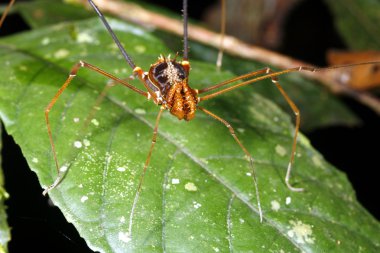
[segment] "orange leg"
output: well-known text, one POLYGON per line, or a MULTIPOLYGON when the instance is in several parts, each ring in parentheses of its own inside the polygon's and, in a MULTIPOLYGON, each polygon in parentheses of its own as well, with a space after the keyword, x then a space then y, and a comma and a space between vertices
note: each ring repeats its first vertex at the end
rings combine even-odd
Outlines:
MULTIPOLYGON (((198 94, 200 94, 211 91, 224 86, 232 83, 237 81, 253 77, 254 76, 263 74, 267 73, 267 68, 266 68, 264 69, 263 69, 251 72, 234 78, 227 80, 215 85, 205 88, 198 90, 198 94)), ((209 95, 205 95, 205 96, 200 98, 200 101, 205 100, 207 100, 209 95)), ((235 86, 232 86, 229 88, 233 87, 235 86)), ((209 94, 212 95, 214 94, 209 94)), ((249 81, 251 81, 250 79, 249 81)))
POLYGON ((261 80, 270 78, 282 95, 291 108, 294 113, 296 118, 295 125, 295 131, 294 131, 292 147, 289 163, 287 168, 287 172, 285 178, 285 182, 288 188, 293 191, 303 191, 303 188, 295 188, 289 183, 291 171, 294 161, 295 151, 296 153, 297 137, 299 132, 300 122, 300 111, 284 90, 278 81, 278 75, 284 74, 286 73, 305 70, 308 71, 319 71, 320 69, 313 68, 307 67, 298 67, 278 72, 274 72, 269 68, 267 68, 246 74, 232 79, 202 90, 200 91, 209 91, 239 80, 249 78, 253 76, 261 74, 265 74, 265 75, 242 82, 221 90, 217 91, 213 93, 200 98, 199 101, 210 99, 222 94, 243 86, 254 83, 261 80))
POLYGON ((5 18, 9 12, 11 8, 15 1, 16 0, 11 0, 4 11, 0 19, 0 27, 1 27, 5 19, 5 18))
POLYGON ((239 88, 262 80, 271 78, 272 79, 281 75, 293 72, 319 72, 336 69, 343 68, 358 67, 356 66, 379 64, 379 61, 373 61, 371 62, 356 63, 354 64, 340 65, 322 68, 318 68, 305 66, 301 66, 283 70, 277 72, 273 72, 269 67, 256 71, 251 72, 235 78, 231 79, 210 87, 198 90, 198 94, 199 94, 213 90, 221 87, 236 81, 246 79, 257 75, 266 74, 234 85, 204 96, 199 98, 199 101, 207 100, 230 91, 239 88))
MULTIPOLYGON (((289 163, 287 168, 287 172, 285 178, 285 182, 288 188, 293 191, 303 191, 303 188, 296 188, 292 186, 289 182, 292 167, 294 163, 294 157, 296 152, 297 140, 298 135, 300 126, 300 112, 298 108, 295 104, 290 98, 284 90, 278 81, 278 77, 274 77, 273 76, 272 81, 276 86, 288 104, 291 108, 296 118, 295 123, 295 127, 291 152, 289 163)), ((269 73, 273 73, 272 72, 269 68, 268 71, 269 73)))
POLYGON ((144 165, 143 171, 140 177, 138 187, 135 195, 130 214, 129 221, 128 235, 131 239, 132 237, 132 233, 133 219, 136 207, 141 191, 142 186, 147 169, 149 165, 153 149, 156 142, 157 135, 159 122, 162 114, 165 109, 162 105, 158 114, 157 116, 153 132, 153 137, 152 137, 150 149, 144 165))
MULTIPOLYGON (((49 119, 49 113, 60 96, 63 92, 68 86, 71 82, 73 78, 77 75, 78 70, 82 67, 84 67, 96 72, 107 77, 111 79, 116 83, 119 83, 141 95, 148 97, 147 93, 133 86, 125 81, 114 76, 86 62, 81 61, 74 65, 70 72, 69 76, 64 83, 60 88, 48 105, 45 110, 45 117, 47 129, 53 155, 58 176, 54 183, 46 188, 43 192, 44 196, 51 190, 55 188, 60 182, 63 178, 64 175, 61 175, 61 170, 58 161, 55 147, 52 135, 51 127, 49 119)), ((110 87, 108 84, 106 87, 98 98, 96 102, 97 105, 102 101, 107 91, 110 87)), ((85 124, 88 124, 88 122, 94 114, 93 110, 86 119, 85 124)))
POLYGON ((301 66, 280 71, 274 72, 268 67, 264 69, 256 71, 231 79, 210 87, 199 90, 198 93, 199 94, 213 90, 219 88, 237 81, 253 77, 257 75, 264 74, 264 75, 254 78, 250 79, 223 89, 219 90, 205 96, 198 98, 198 101, 208 100, 220 95, 238 88, 252 84, 262 80, 270 78, 282 95, 291 108, 296 117, 294 134, 292 148, 289 162, 285 178, 285 182, 288 188, 293 191, 303 191, 303 188, 296 188, 292 186, 289 182, 292 168, 294 161, 295 151, 296 153, 297 137, 299 132, 300 122, 300 112, 295 104, 287 94, 282 87, 278 81, 278 76, 289 73, 294 72, 320 72, 333 69, 354 67, 362 65, 366 65, 379 64, 378 60, 373 62, 368 62, 344 65, 340 65, 323 68, 318 68, 301 66))

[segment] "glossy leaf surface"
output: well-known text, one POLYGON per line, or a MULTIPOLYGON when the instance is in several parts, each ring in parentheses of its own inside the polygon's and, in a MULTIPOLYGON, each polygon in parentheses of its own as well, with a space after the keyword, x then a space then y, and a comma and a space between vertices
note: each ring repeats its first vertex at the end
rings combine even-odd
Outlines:
MULTIPOLYGON (((341 252, 356 251, 375 252, 379 250, 379 223, 355 200, 355 195, 345 176, 323 160, 304 137, 300 136, 292 181, 295 185, 304 187, 307 191, 300 193, 289 192, 283 181, 289 157, 293 131, 292 120, 274 104, 255 93, 255 86, 246 87, 206 102, 201 105, 232 123, 240 139, 254 157, 265 220, 260 225, 250 169, 243 153, 224 126, 201 112, 190 122, 179 121, 166 112, 160 122, 158 138, 134 218, 133 237, 131 242, 126 236, 131 205, 151 141, 152 128, 159 108, 153 103, 123 87, 116 86, 109 93, 83 135, 79 133, 107 79, 92 71, 81 69, 75 79, 59 99, 50 114, 51 125, 60 163, 70 167, 64 181, 50 193, 51 199, 61 210, 69 222, 73 223, 92 249, 102 252, 124 252, 128 250, 135 252, 247 252, 252 251, 295 252, 330 251, 341 252)), ((82 59, 122 78, 129 78, 131 72, 98 19, 94 18, 87 21, 66 24, 45 28, 5 39, 0 41, 0 59, 4 64, 0 71, 0 115, 8 133, 12 135, 20 146, 32 170, 36 172, 43 188, 52 183, 57 175, 45 126, 44 109, 68 76, 72 66, 82 59)), ((162 54, 172 54, 159 40, 139 28, 112 19, 111 25, 137 64, 146 70, 162 54)), ((233 77, 231 73, 215 71, 215 66, 193 61, 190 82, 193 88, 202 88, 233 77)), ((143 90, 138 80, 129 81, 143 90)))

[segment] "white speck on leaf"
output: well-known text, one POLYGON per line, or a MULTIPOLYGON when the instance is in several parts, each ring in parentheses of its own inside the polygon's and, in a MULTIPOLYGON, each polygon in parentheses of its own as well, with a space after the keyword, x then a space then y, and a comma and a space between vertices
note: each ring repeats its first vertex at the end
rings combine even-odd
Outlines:
POLYGON ((77 123, 81 120, 80 119, 76 117, 77 118, 73 118, 73 120, 76 124, 77 123))
POLYGON ((278 144, 277 144, 275 148, 276 153, 282 157, 286 155, 286 153, 287 153, 285 148, 282 146, 278 144))
POLYGON ((88 197, 86 196, 82 196, 81 199, 82 204, 83 203, 88 200, 88 197))
POLYGON ((83 142, 84 146, 88 147, 88 145, 89 147, 91 143, 90 142, 88 139, 84 139, 83 142))
POLYGON ((146 113, 146 111, 144 109, 140 108, 136 108, 135 111, 135 113, 141 115, 145 115, 146 113))
POLYGON ((274 200, 272 201, 271 202, 271 209, 274 211, 278 211, 280 208, 280 203, 278 201, 274 200))
POLYGON ((219 252, 220 251, 219 248, 215 247, 213 247, 213 249, 215 252, 219 252))
POLYGON ((173 178, 171 182, 173 184, 179 184, 180 182, 180 180, 176 178, 173 178))
POLYGON ((34 163, 38 163, 39 162, 38 158, 32 158, 32 162, 34 163))
POLYGON ((46 37, 42 39, 41 44, 44 45, 48 45, 50 42, 50 38, 46 37))
POLYGON ((82 147, 82 143, 79 141, 75 141, 73 145, 75 146, 73 147, 80 148, 82 147))
POLYGON ((200 158, 200 161, 205 164, 208 164, 209 163, 207 159, 203 158, 200 158))
POLYGON ((142 45, 138 45, 134 47, 135 51, 138 53, 144 53, 146 51, 146 47, 142 45))
POLYGON ((244 133, 245 131, 245 129, 243 128, 237 128, 237 131, 241 133, 244 133))
POLYGON ((291 229, 287 231, 288 236, 295 239, 296 242, 300 244, 306 244, 304 243, 314 244, 315 239, 312 235, 313 231, 312 232, 312 227, 311 225, 302 223, 302 221, 296 221, 290 220, 290 224, 292 225, 291 229))
POLYGON ((92 119, 91 122, 93 125, 98 126, 99 126, 99 123, 97 119, 92 119))
POLYGON ((315 155, 312 157, 312 162, 313 162, 315 166, 320 168, 323 167, 322 164, 322 162, 319 156, 315 155))
POLYGON ((84 32, 80 32, 77 37, 77 42, 80 43, 91 43, 95 42, 95 39, 88 33, 84 32))
POLYGON ((122 172, 123 172, 127 169, 124 167, 119 167, 118 166, 117 171, 122 172))
POLYGON ((185 189, 188 191, 197 191, 197 188, 195 184, 191 182, 189 182, 185 184, 185 189))
POLYGON ((286 203, 285 201, 286 205, 289 205, 291 202, 291 197, 286 197, 286 203))
POLYGON ((66 49, 61 49, 57 50, 54 54, 54 58, 59 59, 61 59, 67 57, 69 55, 69 51, 66 49))
POLYGON ((58 170, 61 172, 63 172, 67 171, 68 167, 67 165, 65 165, 61 166, 62 167, 58 170))
POLYGON ((196 202, 197 201, 193 201, 193 205, 195 209, 197 209, 201 207, 202 205, 201 204, 196 202))

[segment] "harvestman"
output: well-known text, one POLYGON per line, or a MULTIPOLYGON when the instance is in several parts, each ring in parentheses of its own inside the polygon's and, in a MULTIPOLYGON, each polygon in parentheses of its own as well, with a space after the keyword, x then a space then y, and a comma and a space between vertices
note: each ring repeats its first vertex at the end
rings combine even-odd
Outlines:
MULTIPOLYGON (((68 86, 77 73, 80 68, 86 68, 109 78, 115 83, 121 84, 158 105, 160 108, 155 121, 151 145, 141 174, 131 210, 129 220, 129 228, 128 232, 131 237, 134 213, 142 187, 143 182, 151 157, 154 146, 156 141, 160 119, 164 110, 169 110, 171 114, 175 116, 180 120, 184 120, 189 121, 193 119, 197 110, 202 112, 225 125, 236 142, 248 158, 253 181, 255 187, 258 210, 261 223, 263 219, 256 176, 254 169, 254 159, 238 138, 232 126, 227 121, 199 105, 201 101, 208 100, 233 90, 256 82, 261 80, 270 78, 282 95, 292 110, 295 115, 295 127, 290 158, 285 178, 285 182, 288 188, 292 191, 302 191, 302 188, 296 188, 291 185, 289 181, 295 154, 300 122, 300 113, 298 108, 283 89, 278 80, 278 76, 291 72, 304 71, 317 72, 323 70, 367 64, 380 63, 378 62, 370 62, 341 66, 336 66, 324 68, 315 68, 302 66, 274 72, 268 67, 239 76, 204 89, 194 89, 189 86, 188 81, 190 67, 190 63, 188 57, 188 27, 187 0, 183 0, 184 45, 182 61, 177 61, 176 57, 172 59, 160 56, 157 62, 153 63, 148 72, 144 72, 141 68, 134 63, 124 48, 101 12, 92 0, 87 0, 96 12, 121 52, 124 58, 133 71, 133 75, 138 77, 145 87, 146 91, 136 88, 124 80, 118 78, 95 66, 83 61, 80 61, 72 67, 69 76, 45 109, 45 116, 48 134, 54 158, 55 165, 58 175, 54 183, 46 188, 43 193, 44 195, 57 186, 63 179, 57 157, 50 124, 49 119, 49 113, 61 94, 68 86), (198 96, 208 92, 212 92, 203 96, 198 96), (232 83, 242 80, 242 82, 235 84, 232 83), (228 87, 224 87, 230 84, 234 84, 228 87)), ((108 84, 105 89, 112 87, 115 84, 108 84)), ((99 97, 105 96, 104 90, 99 97)))

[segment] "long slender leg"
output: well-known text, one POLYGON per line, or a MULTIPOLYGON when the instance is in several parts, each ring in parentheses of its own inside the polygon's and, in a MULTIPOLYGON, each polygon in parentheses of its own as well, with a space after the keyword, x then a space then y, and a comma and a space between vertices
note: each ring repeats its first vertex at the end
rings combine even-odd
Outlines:
MULTIPOLYGON (((52 135, 51 127, 49 119, 49 113, 52 108, 57 101, 60 96, 63 92, 68 86, 71 82, 73 78, 77 75, 78 70, 82 67, 84 67, 94 71, 111 79, 117 83, 119 83, 130 89, 143 96, 148 97, 147 93, 133 86, 125 81, 114 76, 88 63, 80 61, 74 65, 70 72, 69 76, 66 80, 64 84, 62 85, 48 105, 45 110, 45 117, 48 134, 55 163, 58 176, 54 183, 46 188, 43 192, 44 196, 48 192, 54 188, 59 184, 63 177, 61 175, 61 171, 64 172, 65 170, 64 168, 60 169, 56 153, 56 151, 52 135)), ((98 100, 103 99, 101 94, 98 100)), ((91 117, 91 112, 90 115, 91 117)))
MULTIPOLYGON (((272 77, 272 81, 276 86, 288 104, 291 108, 296 118, 295 123, 295 127, 291 152, 289 163, 287 168, 287 172, 285 178, 285 182, 288 188, 293 191, 302 191, 305 189, 301 188, 296 188, 292 186, 289 182, 292 167, 294 162, 294 158, 296 151, 298 132, 299 134, 300 120, 300 112, 298 108, 284 90, 280 84, 277 77, 272 77)), ((268 73, 272 73, 271 69, 268 68, 268 73)))
MULTIPOLYGON (((291 170, 294 162, 294 158, 296 150, 297 141, 297 137, 299 132, 300 122, 300 111, 284 90, 278 81, 277 77, 279 72, 274 72, 268 67, 265 69, 246 74, 242 77, 246 78, 246 76, 256 74, 263 74, 264 70, 266 75, 246 81, 227 88, 225 89, 200 98, 200 101, 209 99, 226 92, 242 86, 248 85, 263 79, 271 78, 272 81, 276 86, 281 93, 284 98, 291 108, 296 117, 295 126, 295 131, 293 136, 293 140, 291 154, 285 178, 285 182, 288 188, 293 191, 303 191, 303 188, 295 188, 289 183, 291 170)), ((281 74, 293 71, 301 71, 305 67, 296 68, 287 70, 280 72, 281 74)), ((316 71, 319 69, 307 68, 307 70, 312 71, 316 71)), ((234 79, 244 79, 239 77, 238 77, 234 79)))
POLYGON ((252 156, 237 137, 233 128, 227 121, 218 116, 202 107, 198 106, 198 109, 202 111, 206 114, 217 120, 223 124, 227 127, 231 135, 246 155, 249 159, 249 161, 252 173, 252 176, 255 188, 256 193, 256 197, 258 206, 258 210, 260 218, 260 222, 262 222, 263 218, 259 193, 259 192, 256 175, 254 167, 254 160, 252 156))
MULTIPOLYGON (((198 94, 202 94, 203 93, 208 92, 221 87, 232 83, 237 81, 253 77, 254 76, 267 73, 267 68, 263 69, 262 69, 245 74, 231 79, 227 80, 215 85, 205 88, 198 90, 198 94)), ((203 96, 201 99, 201 100, 205 100, 203 96)), ((205 98, 207 96, 206 94, 205 98)), ((232 87, 234 87, 233 85, 232 87)))
POLYGON ((92 0, 88 0, 89 3, 95 11, 103 23, 105 27, 111 36, 115 43, 118 47, 124 58, 133 70, 134 68, 135 70, 136 66, 130 56, 129 56, 119 40, 116 35, 111 28, 109 24, 106 19, 102 13, 92 0))
MULTIPOLYGON (((291 171, 294 161, 294 156, 296 151, 297 139, 299 131, 300 123, 300 111, 284 90, 278 81, 278 73, 282 74, 294 71, 300 71, 304 70, 311 71, 317 71, 321 69, 301 67, 287 70, 279 72, 274 72, 268 67, 265 69, 249 73, 240 77, 234 79, 243 79, 250 75, 264 74, 264 70, 266 75, 243 82, 227 88, 225 89, 200 98, 200 101, 209 99, 221 94, 239 87, 247 85, 264 79, 271 78, 272 82, 274 83, 281 93, 284 98, 291 108, 294 113, 296 117, 295 125, 295 129, 290 159, 287 169, 287 172, 285 178, 285 182, 288 188, 293 191, 303 191, 303 188, 295 188, 289 183, 291 171)), ((225 83, 221 83, 219 87, 225 83)))
POLYGON ((132 237, 132 232, 133 220, 136 207, 141 191, 142 186, 147 169, 149 165, 153 149, 156 142, 156 141, 158 130, 159 123, 162 113, 162 112, 166 109, 162 106, 156 118, 155 126, 153 132, 153 137, 152 137, 150 149, 144 165, 143 171, 140 177, 138 187, 135 195, 130 214, 129 221, 128 234, 131 239, 132 237))
POLYGON ((277 72, 271 72, 269 67, 256 71, 251 72, 238 77, 234 78, 213 86, 203 89, 199 90, 198 94, 199 93, 210 91, 236 81, 249 78, 257 75, 264 74, 265 75, 254 78, 234 85, 204 96, 198 99, 201 101, 210 99, 230 91, 262 80, 272 78, 291 72, 304 71, 302 70, 313 72, 319 71, 321 69, 306 67, 301 67, 303 66, 289 69, 277 72))
POLYGON ((188 60, 188 54, 189 50, 188 43, 188 4, 187 0, 183 0, 183 60, 187 62, 188 60))
POLYGON ((215 92, 204 96, 199 99, 199 101, 207 100, 215 97, 235 89, 266 79, 277 77, 288 73, 295 72, 319 72, 336 69, 343 68, 347 68, 359 66, 366 65, 380 64, 380 61, 370 61, 372 62, 367 62, 351 64, 334 66, 321 68, 310 67, 306 66, 301 66, 287 69, 276 72, 271 71, 269 67, 261 70, 251 72, 247 74, 234 78, 213 86, 203 89, 199 90, 198 93, 199 94, 216 89, 232 82, 248 78, 257 75, 262 74, 266 74, 234 85, 215 92))
POLYGON ((266 74, 234 85, 204 96, 199 98, 198 101, 208 100, 225 93, 238 88, 257 82, 262 80, 271 78, 280 92, 291 108, 296 117, 295 128, 291 153, 290 160, 288 165, 287 172, 285 178, 285 182, 288 188, 293 191, 303 191, 303 188, 296 188, 292 186, 289 182, 295 154, 297 142, 297 138, 299 130, 300 124, 300 113, 298 108, 283 89, 278 80, 278 76, 281 75, 292 72, 302 72, 300 71, 319 72, 333 69, 353 67, 363 65, 373 64, 377 64, 380 62, 366 62, 362 63, 328 67, 324 68, 318 68, 299 66, 301 67, 292 68, 276 72, 273 72, 269 67, 265 69, 256 71, 231 79, 221 83, 198 91, 199 94, 205 92, 210 91, 236 81, 248 78, 257 75, 262 74, 266 74))
POLYGON ((5 18, 9 12, 11 8, 15 1, 16 0, 11 0, 4 11, 0 19, 0 27, 1 27, 5 19, 5 18))
MULTIPOLYGON (((100 105, 107 93, 110 88, 115 86, 116 83, 112 82, 108 82, 105 87, 99 95, 94 104, 91 111, 88 116, 87 116, 81 129, 79 133, 79 137, 83 135, 90 122, 96 114, 98 106, 100 105)), ((59 170, 57 177, 54 182, 43 191, 43 195, 45 195, 51 190, 55 188, 63 179, 66 173, 67 166, 62 166, 59 170)))

